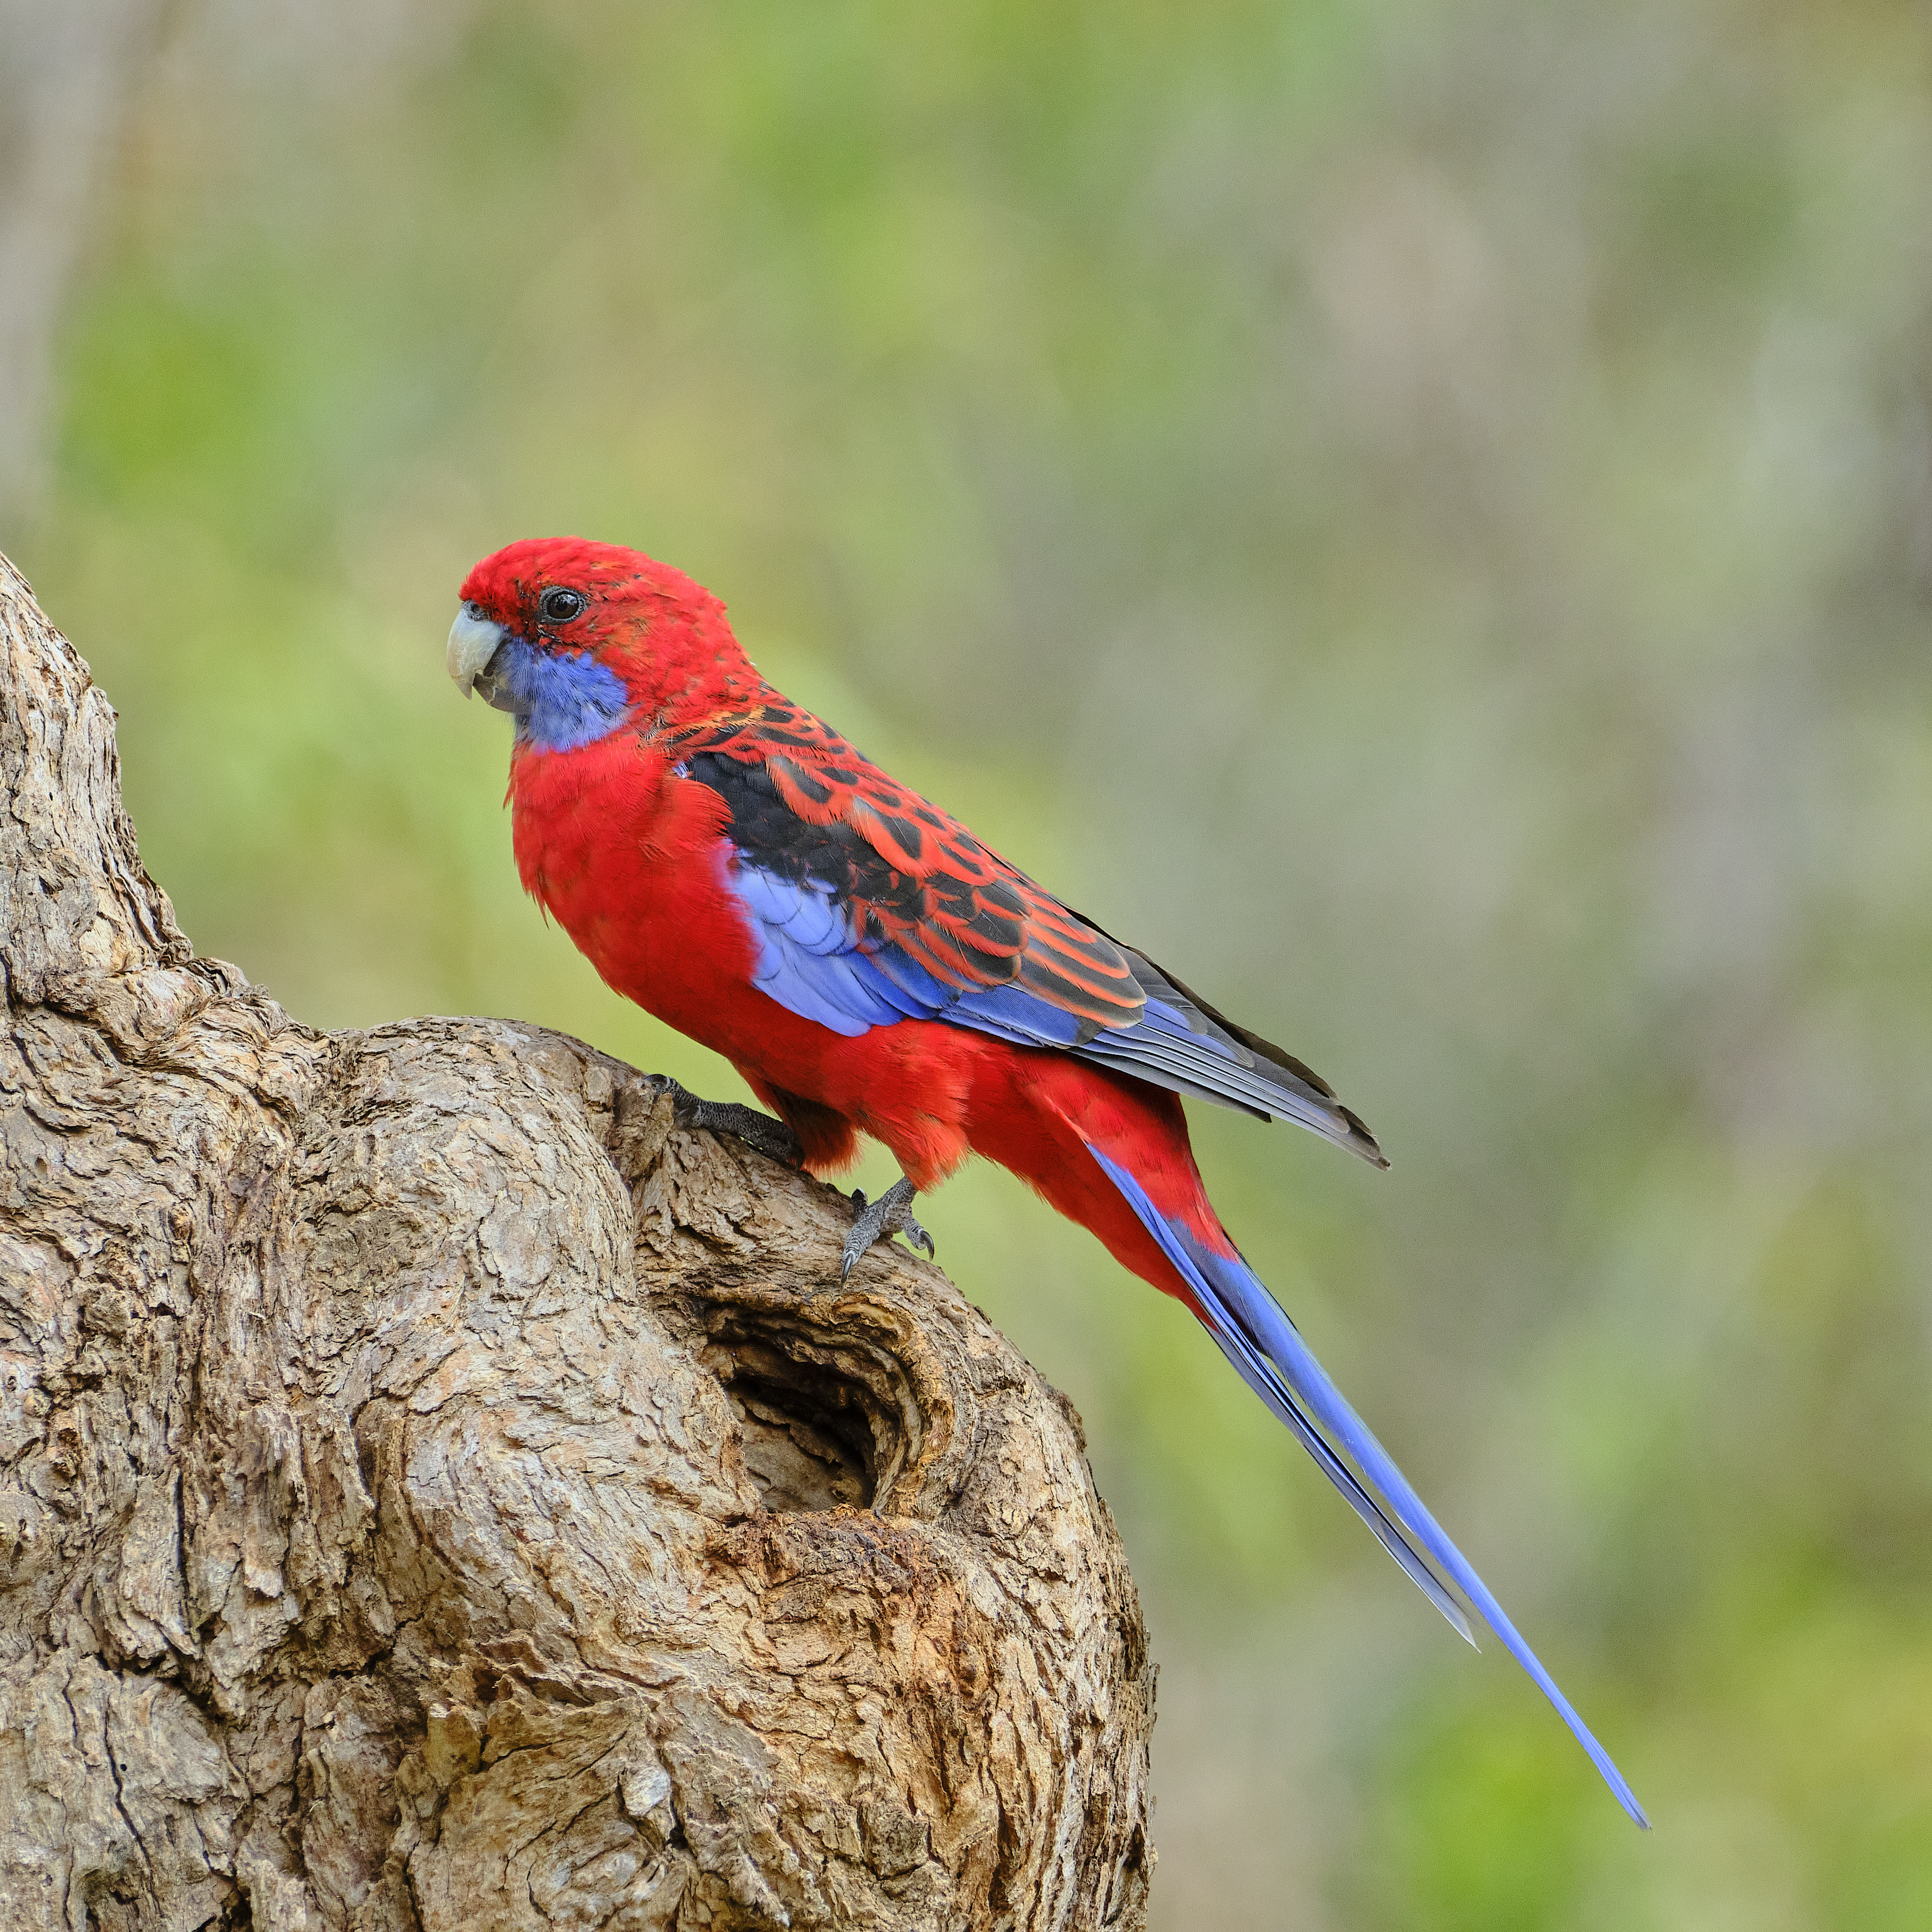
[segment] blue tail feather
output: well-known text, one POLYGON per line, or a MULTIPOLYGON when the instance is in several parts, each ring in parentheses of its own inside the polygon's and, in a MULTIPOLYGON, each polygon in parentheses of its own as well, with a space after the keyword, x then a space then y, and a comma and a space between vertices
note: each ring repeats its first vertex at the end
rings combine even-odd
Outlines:
POLYGON ((1160 1214, 1134 1176, 1094 1149, 1089 1150, 1186 1282, 1208 1328, 1241 1377, 1300 1440, 1328 1477, 1432 1602, 1465 1637, 1474 1640, 1460 1610, 1414 1546, 1419 1544, 1476 1607, 1505 1648, 1547 1697, 1629 1816, 1646 1829, 1650 1821, 1610 1756, 1584 1724, 1473 1568, 1437 1522, 1395 1463, 1340 1391, 1264 1285, 1239 1260, 1217 1254, 1160 1214), (1342 1460, 1320 1430, 1332 1435, 1382 1500, 1379 1502, 1342 1460))

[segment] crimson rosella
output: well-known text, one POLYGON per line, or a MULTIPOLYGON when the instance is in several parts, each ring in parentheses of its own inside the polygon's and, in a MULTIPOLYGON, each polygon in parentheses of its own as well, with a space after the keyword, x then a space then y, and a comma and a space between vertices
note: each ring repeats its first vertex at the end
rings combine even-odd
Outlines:
POLYGON ((1430 1560, 1457 1586, 1554 1706, 1633 1819, 1648 1822, 1625 1781, 1468 1563, 1332 1382, 1222 1228, 1193 1161, 1181 1095, 1300 1124, 1378 1166, 1386 1165, 1366 1127, 1305 1064, 1224 1016, 1166 971, 1060 902, 763 680, 734 638, 719 601, 680 572, 629 549, 567 538, 515 543, 478 565, 464 584, 446 659, 453 679, 514 717, 509 791, 520 876, 616 992, 730 1060, 778 1120, 743 1107, 687 1100, 687 1118, 737 1133, 825 1173, 848 1164, 862 1132, 892 1150, 904 1177, 874 1203, 860 1197, 842 1268, 896 1232, 928 1249, 910 1203, 976 1153, 1006 1166, 1101 1240, 1124 1266, 1184 1303, 1424 1594, 1466 1639, 1469 1625, 1430 1560))

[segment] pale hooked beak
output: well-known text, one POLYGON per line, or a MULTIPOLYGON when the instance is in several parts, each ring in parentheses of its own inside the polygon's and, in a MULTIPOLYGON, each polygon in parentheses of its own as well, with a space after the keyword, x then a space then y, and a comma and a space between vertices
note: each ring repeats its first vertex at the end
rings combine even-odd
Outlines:
POLYGON ((451 628, 446 652, 447 671, 466 698, 473 691, 497 709, 513 709, 508 695, 490 675, 489 668, 509 634, 502 626, 484 616, 478 605, 465 602, 451 628))

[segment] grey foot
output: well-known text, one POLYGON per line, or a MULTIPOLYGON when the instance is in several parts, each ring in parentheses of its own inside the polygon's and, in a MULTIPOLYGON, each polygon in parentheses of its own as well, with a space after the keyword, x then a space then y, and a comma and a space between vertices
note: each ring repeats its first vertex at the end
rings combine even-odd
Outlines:
POLYGON ((857 1214, 843 1245, 841 1266, 842 1280, 848 1277, 854 1266, 874 1244, 899 1232, 930 1258, 936 1252, 931 1237, 910 1211, 916 1192, 910 1180, 903 1178, 868 1205, 862 1190, 854 1190, 851 1200, 857 1214))
POLYGON ((740 1103, 715 1102, 694 1096, 675 1081, 668 1082, 673 1096, 674 1118, 680 1126, 729 1135, 782 1164, 795 1168, 802 1166, 802 1150, 796 1135, 785 1122, 740 1103))

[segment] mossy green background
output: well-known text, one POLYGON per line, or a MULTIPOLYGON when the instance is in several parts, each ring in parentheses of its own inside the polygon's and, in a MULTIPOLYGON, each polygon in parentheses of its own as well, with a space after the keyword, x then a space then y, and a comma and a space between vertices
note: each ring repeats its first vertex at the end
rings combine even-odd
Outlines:
POLYGON ((441 644, 467 566, 511 538, 571 531, 643 546, 716 589, 764 671, 1079 907, 1323 1070, 1394 1156, 1382 1176, 1289 1130, 1200 1114, 1198 1151, 1229 1226, 1618 1756, 1658 1823, 1640 1837, 1514 1667, 1454 1641, 1190 1324, 999 1172, 971 1171, 922 1207, 950 1271, 1076 1402, 1142 1588, 1160 1666, 1156 1926, 1915 1932, 1932 1912, 1932 23, 1906 1, 1228 0, 1194 5, 360 0, 339 9, 179 6, 143 69, 62 332, 52 485, 7 542, 118 706, 128 803, 188 932, 320 1024, 470 1011, 542 1020, 719 1096, 740 1090, 723 1064, 616 1000, 517 890, 508 848, 503 720, 451 693, 441 644))

